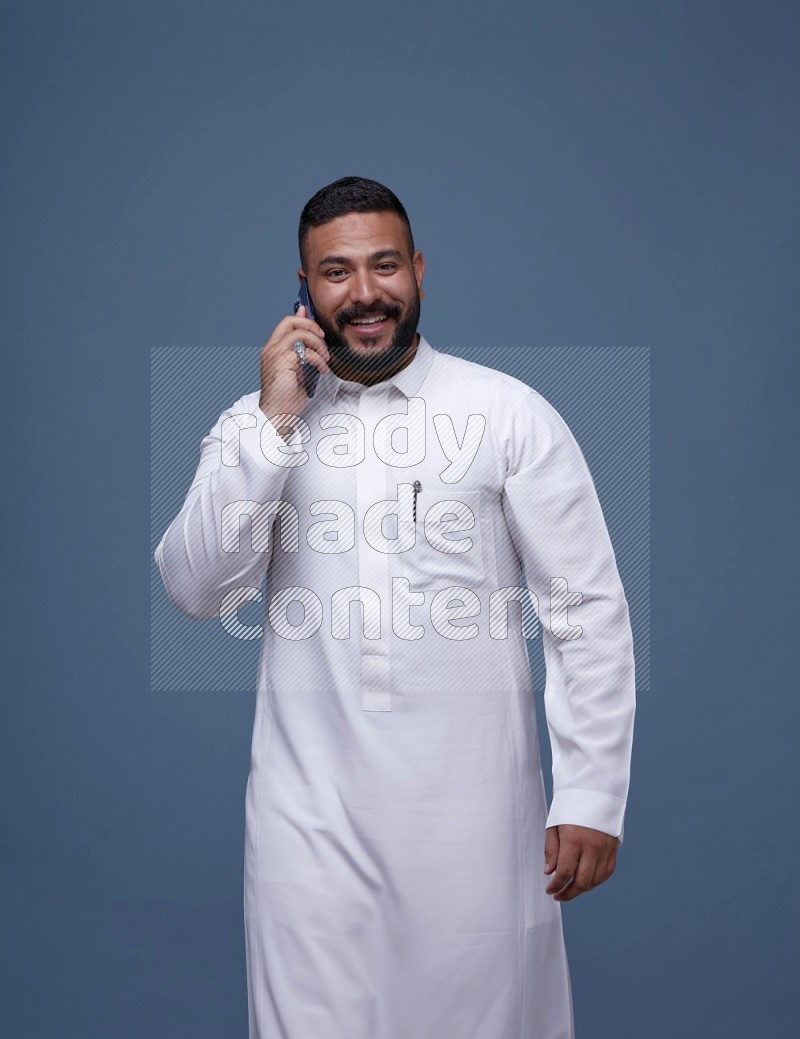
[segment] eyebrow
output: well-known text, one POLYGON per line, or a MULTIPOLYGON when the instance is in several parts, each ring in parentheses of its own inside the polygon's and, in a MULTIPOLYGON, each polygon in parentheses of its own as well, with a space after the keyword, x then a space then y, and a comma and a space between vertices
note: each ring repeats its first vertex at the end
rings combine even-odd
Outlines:
MULTIPOLYGON (((352 260, 348 256, 331 254, 323 258, 318 265, 319 269, 331 265, 352 266, 352 260)), ((402 259, 402 255, 398 249, 386 248, 371 254, 368 258, 368 262, 377 262, 386 258, 402 259)))

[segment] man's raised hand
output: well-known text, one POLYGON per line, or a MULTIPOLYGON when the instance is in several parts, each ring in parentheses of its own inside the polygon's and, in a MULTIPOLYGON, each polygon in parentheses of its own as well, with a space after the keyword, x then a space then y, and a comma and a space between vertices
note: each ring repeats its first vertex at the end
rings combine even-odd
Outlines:
POLYGON ((305 316, 305 308, 301 306, 295 314, 282 319, 261 351, 261 389, 259 406, 270 421, 284 415, 300 415, 307 402, 301 365, 294 347, 296 340, 302 340, 305 348, 305 359, 321 373, 329 372, 329 352, 324 340, 323 330, 316 322, 305 316))

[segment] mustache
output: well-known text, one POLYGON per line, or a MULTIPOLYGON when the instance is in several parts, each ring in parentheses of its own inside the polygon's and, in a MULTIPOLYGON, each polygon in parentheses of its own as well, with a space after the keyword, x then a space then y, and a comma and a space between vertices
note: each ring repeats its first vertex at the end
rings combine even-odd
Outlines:
POLYGON ((340 312, 337 316, 337 324, 342 326, 353 320, 361 320, 384 315, 392 319, 399 319, 402 309, 396 304, 385 303, 387 304, 355 305, 340 312))

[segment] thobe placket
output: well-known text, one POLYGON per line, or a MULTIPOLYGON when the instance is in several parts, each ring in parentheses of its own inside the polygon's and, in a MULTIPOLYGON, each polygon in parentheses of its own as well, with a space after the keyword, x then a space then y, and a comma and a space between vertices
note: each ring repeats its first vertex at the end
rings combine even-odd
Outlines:
MULTIPOLYGON (((378 385, 364 390, 358 398, 358 416, 364 425, 365 435, 365 459, 357 468, 356 483, 356 523, 358 532, 364 532, 367 511, 377 502, 394 496, 387 483, 387 475, 390 471, 376 451, 375 434, 376 426, 389 412, 390 386, 378 385)), ((391 682, 389 648, 390 640, 383 637, 377 640, 367 639, 363 625, 360 638, 361 650, 361 673, 362 709, 366 711, 391 711, 391 682)), ((366 538, 358 537, 358 584, 363 588, 375 590, 381 601, 381 633, 391 629, 389 618, 384 615, 388 599, 386 593, 389 586, 389 555, 371 547, 366 538)), ((379 446, 380 455, 385 455, 382 442, 379 446)))

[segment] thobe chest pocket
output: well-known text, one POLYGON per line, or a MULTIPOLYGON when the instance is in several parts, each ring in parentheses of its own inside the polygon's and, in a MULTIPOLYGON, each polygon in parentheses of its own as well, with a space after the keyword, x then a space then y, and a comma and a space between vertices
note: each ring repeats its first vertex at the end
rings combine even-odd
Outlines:
POLYGON ((418 491, 416 503, 416 520, 413 515, 404 521, 414 527, 414 545, 402 554, 402 571, 412 590, 439 589, 454 585, 463 585, 473 590, 484 581, 484 549, 482 535, 482 504, 480 491, 451 491, 449 496, 437 488, 437 492, 418 491))

